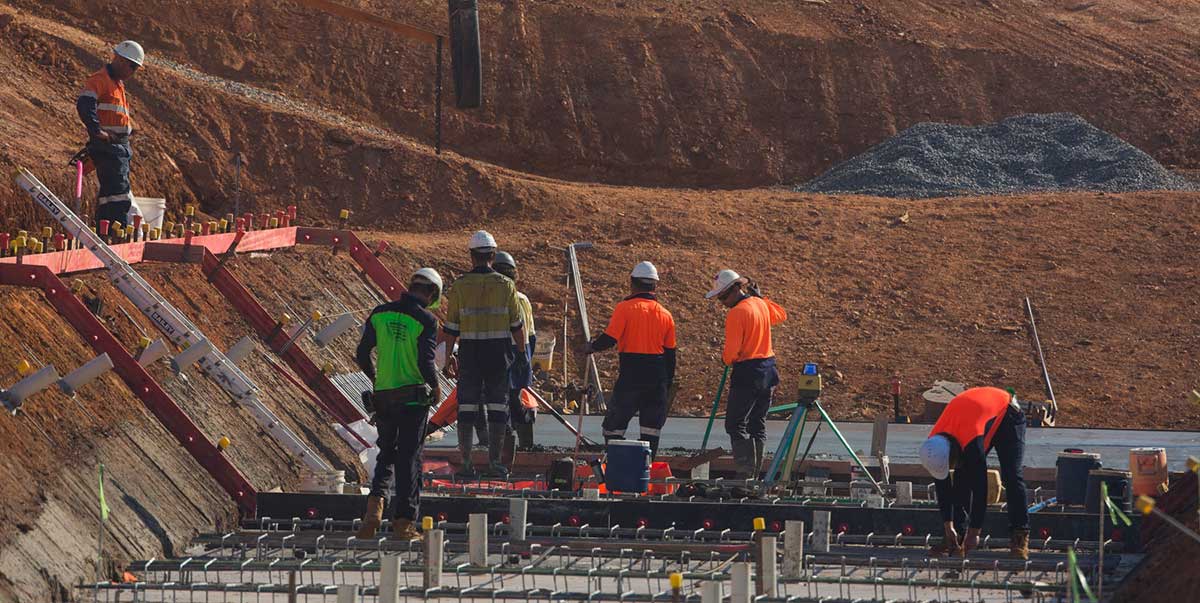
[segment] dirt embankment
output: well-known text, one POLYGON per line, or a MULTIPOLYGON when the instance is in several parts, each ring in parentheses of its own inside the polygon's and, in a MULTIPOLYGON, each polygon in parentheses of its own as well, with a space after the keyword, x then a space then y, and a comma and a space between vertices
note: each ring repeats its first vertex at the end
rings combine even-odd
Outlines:
MULTIPOLYGON (((531 173, 574 180, 662 186, 745 187, 802 181, 917 122, 985 123, 1023 112, 1072 112, 1124 138, 1166 164, 1195 167, 1200 119, 1194 33, 1200 14, 1193 3, 1132 2, 1070 6, 1057 2, 1021 5, 926 2, 837 1, 821 6, 761 0, 730 5, 710 0, 682 3, 513 0, 482 5, 486 106, 474 112, 449 111, 445 119, 447 147, 469 157, 531 173)), ((148 1, 99 7, 85 0, 8 0, 11 4, 111 40, 141 38, 152 53, 193 64, 207 73, 276 90, 421 141, 432 144, 433 49, 286 3, 148 1)), ((155 70, 146 70, 133 86, 138 109, 162 115, 146 129, 178 128, 170 135, 205 138, 183 169, 190 193, 211 200, 227 200, 232 153, 243 150, 251 162, 248 185, 254 194, 297 193, 328 195, 350 177, 379 181, 370 192, 389 201, 420 192, 387 185, 388 177, 404 181, 414 174, 365 175, 355 171, 319 170, 328 183, 301 190, 284 166, 295 161, 322 165, 325 153, 303 142, 294 124, 279 123, 279 137, 240 127, 238 112, 171 92, 155 103, 155 70)), ((356 5, 437 31, 445 28, 444 4, 367 2, 356 5)), ((70 95, 87 70, 68 65, 60 95, 70 95)))
MULTIPOLYGON (((80 580, 90 580, 98 533, 97 462, 106 464, 106 493, 111 512, 105 551, 116 563, 177 553, 196 532, 235 525, 235 508, 222 490, 149 413, 116 376, 111 373, 80 391, 74 402, 54 389, 30 399, 21 415, 0 420, 0 485, 5 501, 0 516, 0 600, 61 600, 80 580)), ((178 378, 161 362, 151 371, 208 437, 228 436, 233 443, 226 453, 257 489, 294 488, 299 482, 300 466, 213 383, 193 370, 178 378)), ((326 314, 374 306, 373 297, 347 268, 350 260, 322 258, 325 252, 302 255, 284 252, 257 259, 239 258, 234 271, 246 281, 274 315, 289 311, 301 317, 319 309, 326 314)), ((36 291, 0 287, 0 339, 20 343, 10 349, 9 357, 53 364, 64 374, 96 355, 36 291)), ((267 363, 261 344, 242 366, 259 387, 262 400, 311 447, 353 479, 362 479, 361 468, 347 445, 328 426, 334 421, 267 363)), ((137 269, 170 301, 191 318, 223 350, 251 331, 195 267, 143 263, 137 269)), ((142 315, 98 274, 84 276, 88 295, 100 295, 102 320, 130 349, 142 334, 159 337, 142 315)), ((300 342, 322 364, 329 362, 337 373, 352 370, 352 336, 346 336, 324 351, 300 342)))

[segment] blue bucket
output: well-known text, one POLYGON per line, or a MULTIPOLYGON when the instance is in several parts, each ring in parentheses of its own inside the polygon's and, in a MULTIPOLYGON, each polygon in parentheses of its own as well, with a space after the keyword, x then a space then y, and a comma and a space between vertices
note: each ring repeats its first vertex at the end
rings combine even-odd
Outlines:
POLYGON ((1089 472, 1101 468, 1100 454, 1088 453, 1077 450, 1067 450, 1058 454, 1056 465, 1057 472, 1056 479, 1056 495, 1058 504, 1065 505, 1084 505, 1087 497, 1089 472))
POLYGON ((631 493, 643 493, 647 491, 650 477, 650 448, 648 442, 625 440, 611 440, 607 446, 607 461, 605 471, 605 483, 608 490, 631 493))

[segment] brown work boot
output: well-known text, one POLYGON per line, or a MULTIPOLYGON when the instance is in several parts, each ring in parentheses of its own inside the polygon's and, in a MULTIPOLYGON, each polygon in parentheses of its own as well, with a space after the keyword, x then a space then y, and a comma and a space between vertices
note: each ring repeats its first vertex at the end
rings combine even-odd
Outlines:
POLYGON ((377 496, 369 496, 367 500, 367 510, 362 520, 362 524, 356 535, 357 538, 365 539, 374 537, 382 524, 382 517, 385 505, 385 498, 377 496))
POLYGON ((931 547, 929 554, 932 557, 961 556, 963 551, 961 545, 957 542, 943 537, 941 542, 931 547))
POLYGON ((1029 529, 1014 529, 1011 534, 1010 541, 1010 548, 1009 557, 1013 559, 1025 560, 1029 559, 1029 529))
POLYGON ((393 538, 399 540, 418 540, 422 538, 421 534, 413 524, 412 520, 404 518, 397 518, 392 521, 393 538))

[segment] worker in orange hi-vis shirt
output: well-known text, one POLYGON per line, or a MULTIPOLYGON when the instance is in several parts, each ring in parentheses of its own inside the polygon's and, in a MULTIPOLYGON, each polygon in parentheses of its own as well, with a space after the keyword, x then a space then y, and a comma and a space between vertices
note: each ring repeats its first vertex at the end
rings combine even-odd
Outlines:
POLYGON ((629 422, 636 412, 639 416, 640 440, 650 443, 652 459, 657 452, 674 382, 676 363, 676 332, 674 318, 657 300, 655 293, 659 280, 657 268, 649 262, 640 262, 631 273, 631 295, 617 305, 604 333, 588 344, 585 352, 589 354, 617 347, 620 354, 619 373, 602 427, 605 440, 622 439, 629 422))
POLYGON ((706 298, 716 298, 729 310, 726 319, 723 363, 732 368, 725 424, 740 477, 755 479, 761 467, 766 439, 766 415, 771 403, 774 389, 779 383, 771 337, 771 327, 786 320, 786 313, 781 306, 761 296, 756 285, 732 270, 721 270, 716 277, 713 289, 706 294, 706 298))

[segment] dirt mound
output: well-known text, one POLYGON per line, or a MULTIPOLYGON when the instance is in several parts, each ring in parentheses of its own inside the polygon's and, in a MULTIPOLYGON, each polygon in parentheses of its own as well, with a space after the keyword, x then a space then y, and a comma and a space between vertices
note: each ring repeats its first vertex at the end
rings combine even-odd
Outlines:
POLYGON ((920 198, 1081 190, 1119 192, 1158 190, 1192 190, 1196 185, 1174 174, 1140 150, 1070 114, 1019 115, 991 125, 962 126, 934 123, 918 124, 799 187, 804 192, 854 194, 885 197, 920 198))
MULTIPOLYGON (((1200 75, 1193 44, 1199 9, 1194 3, 1141 0, 1073 6, 923 2, 835 1, 823 6, 771 0, 674 2, 570 0, 481 3, 486 103, 478 112, 447 111, 447 147, 465 156, 530 173, 564 179, 660 186, 746 187, 805 181, 908 127, 921 122, 985 123, 1020 113, 1070 111, 1123 138, 1168 165, 1197 166, 1200 125, 1200 75), (1169 10, 1169 19, 1148 19, 1169 10)), ((431 145, 433 140, 433 49, 283 2, 147 0, 99 5, 90 0, 4 0, 8 4, 69 24, 112 42, 133 36, 144 41, 151 56, 167 56, 213 75, 277 91, 431 145)), ((269 171, 288 162, 277 138, 258 137, 226 122, 229 113, 201 106, 165 118, 177 127, 189 122, 220 143, 197 150, 221 183, 231 182, 230 156, 240 149, 255 165, 250 175, 266 192, 288 187, 287 176, 269 171)), ((362 0, 353 4, 433 30, 445 30, 445 3, 362 0)), ((210 180, 194 178, 187 185, 197 197, 223 196, 210 180)), ((69 96, 85 74, 65 69, 65 84, 54 93, 69 96)), ((150 68, 137 77, 147 86, 156 76, 150 68)), ((331 174, 318 190, 344 179, 331 174)))

